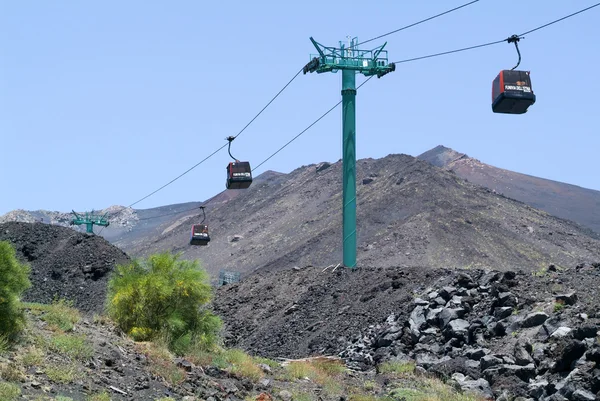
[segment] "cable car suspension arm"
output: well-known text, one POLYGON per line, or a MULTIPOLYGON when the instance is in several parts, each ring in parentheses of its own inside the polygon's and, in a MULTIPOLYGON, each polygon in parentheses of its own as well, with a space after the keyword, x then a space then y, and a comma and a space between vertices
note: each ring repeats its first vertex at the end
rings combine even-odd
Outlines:
POLYGON ((205 208, 205 206, 200 206, 199 208, 202 210, 203 214, 203 219, 201 223, 199 224, 203 224, 206 219, 205 208))
POLYGON ((518 61, 516 66, 511 69, 514 70, 520 65, 521 59, 521 54, 518 46, 518 42, 522 38, 517 35, 513 35, 505 40, 509 43, 514 43, 518 54, 518 61))
POLYGON ((239 162, 239 160, 232 156, 231 152, 230 151, 231 143, 235 138, 234 136, 230 136, 225 139, 229 141, 228 150, 229 155, 233 158, 231 159, 235 160, 237 162, 239 162))

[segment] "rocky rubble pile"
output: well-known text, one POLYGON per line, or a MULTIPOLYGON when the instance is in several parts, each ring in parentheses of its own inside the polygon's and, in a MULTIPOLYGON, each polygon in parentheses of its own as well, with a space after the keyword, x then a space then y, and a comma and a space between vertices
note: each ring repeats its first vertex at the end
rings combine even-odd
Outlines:
MULTIPOLYGON (((403 319, 392 314, 383 323, 369 327, 367 332, 352 339, 348 347, 340 353, 350 367, 366 369, 385 361, 416 363, 418 369, 453 381, 462 388, 478 392, 491 399, 504 400, 532 400, 559 401, 563 400, 592 401, 600 398, 600 308, 592 302, 590 308, 582 305, 576 292, 557 293, 550 299, 539 300, 519 287, 523 279, 514 272, 485 272, 480 270, 457 274, 453 284, 437 288, 428 288, 416 297, 410 317, 403 319)), ((577 266, 576 272, 586 272, 593 277, 600 275, 600 264, 577 266)))
POLYGON ((7 240, 14 246, 18 258, 31 266, 30 280, 33 286, 24 293, 24 301, 50 303, 58 297, 73 301, 75 307, 85 312, 103 312, 108 277, 118 263, 126 263, 130 260, 128 255, 99 236, 80 233, 64 227, 39 223, 27 223, 12 222, 0 224, 0 241, 7 240))

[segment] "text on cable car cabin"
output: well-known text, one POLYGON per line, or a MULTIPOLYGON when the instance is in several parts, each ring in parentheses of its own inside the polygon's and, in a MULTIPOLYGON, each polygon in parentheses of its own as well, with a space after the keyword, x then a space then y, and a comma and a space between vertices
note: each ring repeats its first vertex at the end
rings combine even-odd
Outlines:
POLYGON ((531 91, 531 87, 526 86, 514 85, 504 85, 504 89, 505 91, 510 90, 522 91, 523 92, 530 93, 531 91))

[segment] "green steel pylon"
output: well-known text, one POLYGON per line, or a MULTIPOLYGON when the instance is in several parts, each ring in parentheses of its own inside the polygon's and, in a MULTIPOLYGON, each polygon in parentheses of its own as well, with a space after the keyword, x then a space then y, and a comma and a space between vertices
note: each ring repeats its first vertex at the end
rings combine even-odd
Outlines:
POLYGON ((343 265, 352 269, 356 267, 357 240, 356 235, 356 130, 355 108, 356 88, 356 74, 361 73, 365 76, 371 76, 375 75, 379 78, 395 70, 395 63, 388 63, 387 54, 383 49, 388 42, 372 50, 357 50, 358 39, 356 37, 349 41, 347 46, 340 41, 340 48, 327 47, 320 44, 311 37, 310 39, 319 53, 315 55, 311 54, 311 60, 303 69, 304 74, 311 72, 321 73, 342 71, 342 102, 343 112, 342 116, 343 134, 343 265))
POLYGON ((93 226, 96 225, 107 227, 110 224, 106 217, 108 213, 102 216, 94 214, 93 211, 91 213, 85 212, 84 216, 79 215, 74 211, 72 211, 75 217, 71 220, 70 225, 79 225, 86 224, 86 233, 93 233, 93 226))

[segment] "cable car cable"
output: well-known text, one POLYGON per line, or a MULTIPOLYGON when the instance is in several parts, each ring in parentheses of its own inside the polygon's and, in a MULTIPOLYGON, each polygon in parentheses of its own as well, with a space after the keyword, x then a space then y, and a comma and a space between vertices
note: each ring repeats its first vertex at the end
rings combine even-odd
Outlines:
MULTIPOLYGON (((225 144, 196 164, 181 174, 159 188, 128 206, 127 208, 130 208, 158 192, 179 179, 194 169, 227 146, 227 144, 225 144)), ((283 91, 299 76, 303 69, 300 69, 283 87, 283 88, 278 91, 276 95, 272 97, 266 105, 233 137, 235 139, 251 125, 267 108, 274 100, 278 98, 283 91)), ((112 216, 109 217, 109 219, 118 216, 125 208, 117 212, 112 216)), ((97 234, 100 234, 104 228, 104 226, 101 231, 97 234)))
POLYGON ((193 208, 190 209, 173 212, 163 214, 156 216, 146 217, 142 218, 138 218, 138 221, 144 221, 164 217, 196 211, 198 208, 202 208, 206 205, 210 203, 216 197, 212 197, 212 198, 202 204, 202 206, 197 206, 193 208))
POLYGON ((394 62, 394 64, 398 64, 410 62, 428 58, 430 58, 460 52, 474 49, 488 46, 506 42, 506 39, 497 41, 468 47, 449 51, 423 56, 397 61, 394 62))
POLYGON ((286 89, 300 74, 303 70, 304 69, 300 69, 288 82, 259 112, 238 134, 234 136, 234 139, 238 137, 257 117, 261 115, 264 110, 286 89))
MULTIPOLYGON (((193 208, 190 209, 167 213, 156 216, 147 217, 143 218, 138 218, 138 221, 143 221, 150 220, 158 218, 190 212, 195 211, 199 208, 205 207, 207 205, 215 200, 215 199, 219 196, 215 195, 203 203, 202 202, 202 206, 197 206, 193 208)), ((112 217, 117 217, 115 216, 123 210, 120 211, 115 213, 112 217)))
MULTIPOLYGON (((364 44, 420 24, 460 9, 479 1, 481 0, 475 0, 425 19, 376 37, 362 42, 356 45, 364 44)), ((230 150, 231 141, 236 138, 277 98, 297 77, 304 69, 300 69, 276 95, 268 102, 266 106, 261 109, 257 115, 239 132, 235 136, 227 138, 229 147, 229 154, 234 160, 238 160, 231 155, 230 150)), ((166 184, 129 206, 130 207, 146 199, 183 176, 195 168, 200 164, 219 151, 226 145, 224 145, 199 163, 166 184)), ((324 114, 317 120, 280 149, 275 153, 269 157, 269 159, 292 142, 298 137, 300 136, 328 114, 342 102, 340 101, 331 109, 324 114)), ((268 159, 258 165, 255 169, 259 167, 268 160, 268 159)), ((361 86, 369 80, 370 78, 362 83, 361 86)))
MULTIPOLYGON (((514 41, 516 45, 515 36, 519 39, 525 35, 536 31, 576 15, 591 9, 600 5, 600 3, 596 3, 596 4, 540 26, 519 35, 514 35, 508 38, 496 41, 468 47, 453 50, 409 59, 402 60, 394 62, 396 64, 409 62, 443 55, 455 53, 502 43, 514 41)), ((254 168, 257 169, 282 150, 303 134, 314 125, 337 107, 342 101, 339 102, 322 115, 316 120, 266 159, 254 168)), ((382 37, 406 28, 411 26, 406 27, 380 36, 361 43, 360 44, 382 37)), ((445 13, 450 12, 473 3, 472 1, 445 13)), ((373 77, 370 77, 357 87, 357 90, 372 78, 373 77)), ((420 23, 429 20, 429 19, 418 22, 420 23)), ((519 53, 519 64, 520 62, 520 51, 519 53)), ((444 13, 437 15, 439 16, 444 14, 444 13)), ((418 24, 416 23, 410 26, 418 24)))
POLYGON ((137 201, 128 206, 130 208, 136 204, 146 199, 159 191, 163 189, 188 173, 194 169, 214 155, 224 148, 227 145, 223 145, 209 155, 193 166, 178 176, 154 191, 137 201))
POLYGON ((433 16, 425 19, 400 28, 378 36, 368 40, 361 42, 356 45, 357 46, 379 39, 384 37, 407 29, 436 18, 460 9, 480 1, 481 0, 475 0, 470 2, 469 2, 462 5, 454 8, 433 16))
MULTIPOLYGON (((191 171, 207 160, 228 145, 226 143, 208 156, 193 166, 178 176, 154 191, 137 201, 128 206, 129 208, 153 195, 167 186, 171 184, 191 171)), ((301 68, 285 85, 250 121, 233 138, 236 138, 249 127, 252 122, 256 120, 277 97, 295 80, 302 71, 301 68)))
MULTIPOLYGON (((254 168, 255 171, 261 166, 290 144, 307 131, 313 126, 326 116, 338 106, 343 102, 341 100, 323 114, 298 134, 285 144, 263 161, 254 168)), ((355 88, 358 89, 367 83, 370 79, 375 76, 371 76, 355 88)))
MULTIPOLYGON (((396 64, 405 63, 439 56, 461 52, 474 49, 493 45, 506 42, 510 40, 512 36, 509 38, 500 40, 463 48, 423 56, 407 59, 396 61, 393 63, 396 64)), ((558 19, 525 32, 517 36, 521 39, 525 35, 536 31, 571 17, 591 9, 600 5, 600 2, 593 5, 558 19)))
MULTIPOLYGON (((510 41, 513 36, 509 38, 477 45, 413 58, 396 61, 393 64, 399 64, 461 52, 489 46, 510 41)), ((516 36, 520 38, 528 34, 539 30, 594 8, 600 6, 600 2, 535 28, 516 36)), ((358 44, 363 44, 380 38, 400 31, 430 20, 462 8, 479 1, 477 0, 462 5, 455 8, 426 19, 379 36, 360 43, 358 44)), ((261 166, 290 144, 337 107, 342 102, 340 101, 311 124, 279 149, 258 165, 255 169, 261 166)), ((222 146, 198 163, 177 177, 161 187, 137 201, 128 206, 130 208, 134 205, 146 199, 161 190, 186 174, 224 148, 227 144, 222 146)), ((240 135, 286 88, 295 80, 302 70, 301 68, 292 78, 259 112, 234 138, 240 135)), ((114 218, 124 210, 125 208, 108 218, 114 218)), ((356 88, 359 88, 371 79, 371 77, 356 88)))
POLYGON ((163 214, 156 216, 147 217, 143 218, 138 218, 138 221, 142 221, 149 220, 153 219, 158 218, 185 213, 192 212, 190 211, 194 211, 199 208, 198 207, 194 207, 194 208, 187 210, 185 210, 174 212, 163 214))
POLYGON ((589 10, 595 7, 600 6, 600 2, 590 6, 586 8, 573 13, 561 18, 548 23, 531 30, 523 33, 519 35, 521 37, 546 27, 553 24, 581 13, 589 10))

